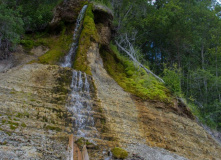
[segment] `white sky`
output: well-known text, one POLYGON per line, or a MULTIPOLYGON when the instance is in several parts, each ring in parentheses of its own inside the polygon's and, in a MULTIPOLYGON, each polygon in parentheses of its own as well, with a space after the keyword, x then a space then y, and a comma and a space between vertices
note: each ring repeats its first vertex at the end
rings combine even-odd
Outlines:
MULTIPOLYGON (((221 0, 215 0, 220 4, 221 4, 221 0)), ((156 0, 152 0, 152 4, 156 2, 156 0)))

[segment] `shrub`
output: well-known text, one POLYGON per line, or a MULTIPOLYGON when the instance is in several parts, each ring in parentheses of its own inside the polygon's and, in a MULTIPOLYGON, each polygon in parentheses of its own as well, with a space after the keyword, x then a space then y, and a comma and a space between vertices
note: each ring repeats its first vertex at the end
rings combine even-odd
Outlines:
POLYGON ((164 75, 163 80, 164 80, 166 85, 176 96, 180 96, 181 94, 181 90, 180 75, 180 70, 176 68, 178 67, 174 66, 174 68, 170 68, 170 69, 165 68, 163 72, 164 75))
POLYGON ((121 148, 116 147, 110 151, 113 153, 114 158, 123 159, 127 158, 128 156, 128 152, 125 150, 121 148))

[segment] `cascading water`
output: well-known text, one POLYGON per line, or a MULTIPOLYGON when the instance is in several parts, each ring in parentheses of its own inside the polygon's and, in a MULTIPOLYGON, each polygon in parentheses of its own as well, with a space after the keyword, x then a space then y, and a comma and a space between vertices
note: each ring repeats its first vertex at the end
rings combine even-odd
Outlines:
MULTIPOLYGON (((71 91, 68 96, 68 100, 67 101, 66 106, 70 113, 72 113, 74 119, 73 126, 75 128, 74 132, 74 136, 78 138, 83 137, 87 139, 88 138, 95 138, 99 136, 98 132, 94 125, 93 113, 90 101, 91 101, 90 90, 90 85, 88 81, 88 78, 86 74, 80 71, 77 71, 73 70, 72 81, 70 86, 71 90, 71 91)), ((72 67, 73 61, 78 47, 78 43, 80 34, 81 34, 84 15, 87 8, 87 5, 85 5, 80 12, 76 23, 76 26, 73 37, 73 42, 69 51, 67 55, 65 56, 64 61, 61 65, 63 67, 72 67)), ((73 160, 73 147, 69 146, 67 160, 73 160)), ((74 143, 72 142, 71 142, 72 145, 74 143)), ((73 140, 73 136, 71 139, 73 140)))
POLYGON ((72 114, 75 119, 74 128, 76 128, 75 136, 87 138, 88 137, 93 137, 97 136, 97 134, 93 134, 97 132, 97 131, 94 125, 93 113, 90 101, 91 101, 90 92, 90 86, 88 82, 87 76, 86 74, 81 72, 82 71, 73 71, 72 81, 71 86, 72 92, 69 94, 68 103, 65 105, 72 114))
POLYGON ((68 53, 65 57, 64 62, 60 65, 63 67, 72 67, 72 62, 74 58, 76 51, 78 47, 78 42, 79 38, 82 28, 82 23, 83 25, 82 21, 84 17, 85 12, 87 8, 87 5, 85 5, 81 10, 77 19, 76 26, 74 32, 73 38, 73 42, 70 49, 68 53))

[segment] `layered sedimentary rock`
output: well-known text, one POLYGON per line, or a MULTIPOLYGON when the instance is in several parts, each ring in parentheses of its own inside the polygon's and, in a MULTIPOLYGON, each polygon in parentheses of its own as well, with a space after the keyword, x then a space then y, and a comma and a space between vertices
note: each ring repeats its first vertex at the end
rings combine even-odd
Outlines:
POLYGON ((27 65, 12 69, 6 73, 0 73, 0 121, 1 125, 0 132, 0 157, 4 159, 60 159, 65 159, 66 155, 66 150, 68 139, 68 133, 72 132, 72 126, 68 119, 69 114, 64 106, 65 105, 68 89, 71 79, 71 70, 62 68, 58 66, 50 66, 38 64, 34 64, 30 65, 27 65))
MULTIPOLYGON (((64 159, 71 158, 73 154, 75 160, 82 158, 82 151, 86 144, 90 159, 94 160, 103 159, 112 159, 110 150, 115 147, 119 147, 123 148, 129 152, 128 160, 155 160, 178 159, 182 160, 189 159, 199 160, 203 159, 214 160, 212 159, 221 160, 221 148, 202 127, 198 124, 194 118, 185 107, 174 99, 174 105, 156 101, 144 100, 123 90, 106 71, 104 65, 105 61, 101 58, 100 51, 100 46, 108 48, 111 38, 113 32, 111 22, 113 17, 111 11, 96 5, 93 10, 97 32, 99 40, 91 40, 85 57, 88 58, 81 64, 86 64, 90 68, 91 76, 79 71, 74 71, 70 68, 64 68, 54 65, 31 64, 21 65, 15 68, 10 69, 5 73, 0 73, 0 121, 1 125, 0 130, 0 157, 4 159, 64 159), (69 135, 77 132, 75 123, 78 116, 67 103, 73 96, 70 94, 77 95, 80 100, 82 95, 86 95, 82 90, 79 95, 74 93, 78 91, 71 89, 71 85, 79 84, 79 80, 86 82, 86 77, 90 85, 90 97, 87 101, 90 105, 90 111, 86 110, 85 100, 81 103, 85 105, 81 111, 88 114, 94 121, 94 127, 99 134, 95 136, 91 135, 82 139, 78 139, 82 134, 71 136, 69 135), (78 76, 74 77, 73 73, 78 73, 78 76), (81 80, 80 73, 83 75, 81 80), (77 80, 72 81, 73 77, 77 80), (75 148, 74 152, 71 148, 75 148)), ((85 126, 82 131, 86 130, 90 132, 91 126, 85 126)), ((65 10, 65 6, 63 9, 57 9, 58 15, 65 10)), ((44 52, 37 49, 36 54, 38 55, 44 52)), ((65 0, 63 5, 71 8, 65 0)), ((57 23, 62 19, 57 18, 57 23)))
POLYGON ((192 117, 184 116, 180 113, 174 111, 177 106, 177 103, 173 106, 164 103, 158 102, 144 101, 137 97, 133 96, 129 93, 125 92, 107 73, 103 66, 102 58, 100 57, 98 44, 92 43, 91 47, 88 53, 88 58, 92 71, 93 76, 97 90, 97 95, 101 102, 106 120, 106 123, 109 127, 108 136, 112 136, 117 145, 124 148, 130 152, 136 154, 145 159, 165 159, 165 157, 169 157, 172 159, 185 159, 180 156, 190 159, 219 159, 221 158, 220 154, 221 148, 202 127, 198 125, 192 117), (175 153, 176 155, 166 151, 165 150, 175 153), (151 147, 159 147, 157 148, 149 148, 151 147), (166 150, 158 149, 162 148, 166 150))
POLYGON ((97 95, 101 102, 101 106, 103 109, 109 131, 108 135, 113 137, 112 139, 116 142, 115 144, 126 149, 130 152, 138 155, 144 159, 186 159, 184 158, 193 159, 221 159, 221 155, 220 154, 221 148, 217 142, 197 123, 194 117, 190 112, 188 108, 179 101, 174 99, 173 104, 162 103, 155 101, 144 101, 137 97, 126 92, 110 77, 105 69, 102 59, 100 55, 99 45, 106 46, 108 49, 109 40, 109 33, 111 33, 111 25, 106 25, 104 24, 109 24, 111 15, 107 10, 106 14, 109 14, 108 18, 97 17, 95 11, 95 22, 98 29, 98 33, 101 38, 100 44, 92 42, 87 54, 87 56, 91 69, 97 91, 97 95), (103 26, 107 27, 106 30, 108 30, 105 35, 99 27, 100 23, 98 22, 102 22, 103 26), (157 147, 155 148, 149 148, 151 147, 157 147))
POLYGON ((73 23, 75 22, 80 11, 83 3, 86 1, 84 0, 64 0, 62 3, 57 6, 54 10, 54 15, 52 21, 50 22, 50 26, 54 28, 59 27, 60 24, 63 23, 73 23))

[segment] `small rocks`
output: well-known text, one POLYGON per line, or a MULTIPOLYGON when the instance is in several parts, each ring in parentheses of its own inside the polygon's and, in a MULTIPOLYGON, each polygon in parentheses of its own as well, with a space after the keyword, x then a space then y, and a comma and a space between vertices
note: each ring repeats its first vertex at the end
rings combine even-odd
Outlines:
POLYGON ((124 159, 127 160, 145 160, 145 159, 136 154, 132 154, 131 158, 124 159))

